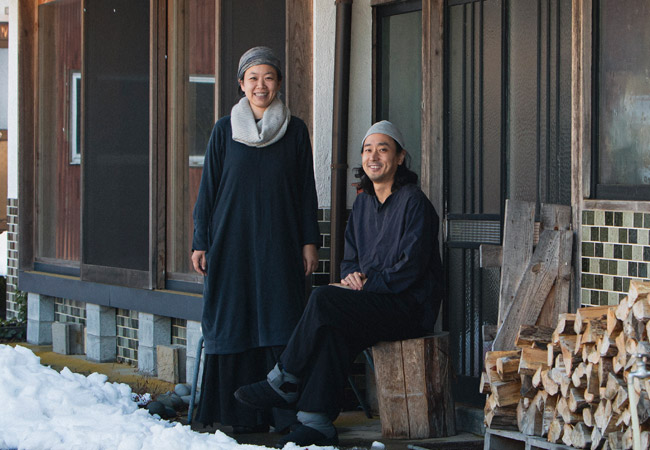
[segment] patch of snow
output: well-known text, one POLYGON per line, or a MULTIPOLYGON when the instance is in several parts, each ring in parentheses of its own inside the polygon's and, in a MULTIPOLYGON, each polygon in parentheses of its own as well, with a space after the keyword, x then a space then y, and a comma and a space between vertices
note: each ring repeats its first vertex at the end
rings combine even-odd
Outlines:
MULTIPOLYGON (((107 382, 107 376, 96 373, 86 376, 72 372, 66 368, 59 372, 40 364, 40 359, 29 349, 19 346, 0 345, 0 449, 51 450, 70 449, 163 450, 169 449, 216 450, 261 449, 266 447, 239 444, 233 439, 219 431, 213 434, 194 432, 189 426, 163 420, 138 407, 130 387, 125 384, 107 382)), ((290 443, 285 446, 285 450, 305 449, 290 443)))

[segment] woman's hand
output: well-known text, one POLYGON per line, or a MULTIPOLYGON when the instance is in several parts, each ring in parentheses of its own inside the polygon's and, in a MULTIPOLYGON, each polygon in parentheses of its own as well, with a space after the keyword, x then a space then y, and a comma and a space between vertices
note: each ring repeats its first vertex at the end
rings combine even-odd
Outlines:
POLYGON ((315 244, 308 244, 304 245, 302 250, 304 267, 305 271, 305 276, 311 275, 318 267, 318 252, 315 244))
POLYGON ((194 250, 191 257, 192 264, 195 271, 204 276, 208 275, 206 271, 207 269, 207 261, 205 255, 207 251, 199 250, 194 250))
POLYGON ((364 285, 367 280, 366 275, 360 272, 355 272, 348 274, 345 278, 341 280, 341 284, 350 288, 354 290, 362 290, 364 285))

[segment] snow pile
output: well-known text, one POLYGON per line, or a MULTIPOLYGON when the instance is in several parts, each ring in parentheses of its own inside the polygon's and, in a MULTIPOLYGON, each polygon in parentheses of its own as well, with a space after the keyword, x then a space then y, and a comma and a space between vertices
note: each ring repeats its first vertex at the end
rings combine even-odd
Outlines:
MULTIPOLYGON (((107 382, 107 376, 95 373, 87 377, 70 371, 66 368, 59 373, 52 369, 41 365, 38 358, 26 347, 0 345, 0 449, 52 450, 61 449, 108 449, 125 450, 148 449, 197 449, 226 450, 264 448, 248 445, 240 445, 233 439, 218 431, 214 434, 193 432, 188 426, 161 420, 152 416, 133 401, 131 388, 125 384, 107 382)), ((290 443, 285 450, 299 448, 290 443)))

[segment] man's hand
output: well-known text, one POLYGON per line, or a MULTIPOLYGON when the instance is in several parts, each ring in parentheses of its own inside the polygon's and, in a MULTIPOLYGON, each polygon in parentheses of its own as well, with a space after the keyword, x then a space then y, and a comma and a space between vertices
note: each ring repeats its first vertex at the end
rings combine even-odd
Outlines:
POLYGON ((362 290, 364 285, 367 280, 366 275, 360 272, 355 272, 348 274, 345 278, 341 280, 341 284, 350 288, 354 290, 362 290))
POLYGON ((318 267, 318 252, 315 244, 308 244, 304 245, 302 250, 304 267, 305 271, 305 276, 311 275, 318 267))
POLYGON ((208 275, 206 271, 207 269, 207 261, 205 255, 207 251, 199 250, 194 250, 191 257, 193 267, 195 271, 204 276, 208 275))

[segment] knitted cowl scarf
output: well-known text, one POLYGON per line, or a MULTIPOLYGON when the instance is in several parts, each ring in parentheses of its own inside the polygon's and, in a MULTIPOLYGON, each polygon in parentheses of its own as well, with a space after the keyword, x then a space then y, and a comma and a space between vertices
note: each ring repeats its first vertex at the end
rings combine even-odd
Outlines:
POLYGON ((266 109, 261 120, 257 121, 254 116, 247 97, 242 97, 238 103, 234 105, 231 111, 231 118, 232 136, 233 140, 252 147, 260 148, 268 146, 280 140, 284 135, 291 117, 290 110, 277 96, 266 109))

